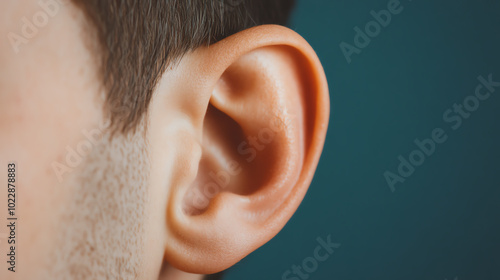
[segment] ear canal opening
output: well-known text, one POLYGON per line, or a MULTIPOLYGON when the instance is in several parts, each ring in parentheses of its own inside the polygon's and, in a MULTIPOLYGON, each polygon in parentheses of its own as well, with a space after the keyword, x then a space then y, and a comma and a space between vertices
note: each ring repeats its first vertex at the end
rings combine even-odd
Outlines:
POLYGON ((183 208, 186 214, 195 216, 203 214, 209 206, 211 200, 221 192, 229 192, 243 196, 248 196, 258 191, 260 187, 271 181, 275 154, 273 145, 267 145, 258 144, 260 151, 254 145, 253 139, 259 136, 246 135, 253 132, 247 132, 232 118, 211 104, 209 104, 204 122, 204 131, 202 145, 202 157, 199 164, 197 177, 189 188, 184 199, 183 208))

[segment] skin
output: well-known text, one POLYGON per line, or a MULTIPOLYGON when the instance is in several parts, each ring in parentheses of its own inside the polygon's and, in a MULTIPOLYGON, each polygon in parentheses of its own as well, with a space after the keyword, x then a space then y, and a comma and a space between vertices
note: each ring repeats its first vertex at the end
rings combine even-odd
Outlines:
MULTIPOLYGON (((313 50, 299 35, 284 27, 260 26, 239 33, 208 47, 202 47, 184 56, 180 62, 163 74, 147 113, 135 131, 127 135, 114 134, 107 128, 109 112, 104 103, 105 92, 99 75, 96 50, 89 37, 86 18, 76 7, 66 3, 28 42, 20 45, 17 54, 8 38, 0 40, 0 165, 0 182, 7 182, 7 163, 15 160, 17 172, 16 215, 19 219, 16 231, 16 273, 6 270, 7 239, 2 238, 5 229, 0 229, 1 279, 201 279, 203 274, 215 273, 228 268, 275 236, 292 216, 306 193, 318 162, 325 138, 329 114, 328 90, 323 70, 313 50)), ((21 33, 23 17, 30 18, 41 9, 36 1, 0 1, 0 34, 21 33)), ((7 220, 5 196, 0 202, 2 224, 7 220)))

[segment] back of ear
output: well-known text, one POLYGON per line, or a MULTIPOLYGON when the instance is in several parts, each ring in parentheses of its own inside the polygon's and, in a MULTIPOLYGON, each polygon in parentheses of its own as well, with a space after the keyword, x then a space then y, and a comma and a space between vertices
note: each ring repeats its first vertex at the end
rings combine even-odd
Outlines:
POLYGON ((189 125, 188 134, 183 141, 194 143, 190 149, 178 149, 179 157, 184 163, 177 163, 174 183, 169 190, 166 209, 165 261, 186 272, 205 274, 214 273, 228 268, 275 236, 292 216, 302 200, 312 180, 323 146, 329 118, 329 101, 327 84, 323 69, 315 53, 303 38, 287 28, 270 25, 256 27, 236 34, 209 47, 200 48, 183 59, 169 80, 169 88, 178 94, 173 102, 178 102, 183 118, 189 125))

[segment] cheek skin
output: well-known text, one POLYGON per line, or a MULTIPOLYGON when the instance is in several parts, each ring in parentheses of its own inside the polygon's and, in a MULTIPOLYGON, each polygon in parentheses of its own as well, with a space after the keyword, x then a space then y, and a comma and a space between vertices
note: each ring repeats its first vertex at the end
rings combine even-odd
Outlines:
MULTIPOLYGON (((71 190, 65 185, 69 179, 59 181, 51 165, 55 161, 64 162, 67 153, 66 147, 74 148, 85 137, 82 133, 83 129, 92 129, 98 126, 102 118, 101 102, 96 101, 99 91, 98 83, 95 74, 95 67, 80 35, 82 31, 76 14, 67 7, 61 10, 33 40, 23 46, 19 54, 13 54, 11 47, 2 39, 0 45, 0 180, 5 181, 6 174, 3 167, 8 161, 16 161, 18 168, 18 192, 17 215, 22 222, 16 235, 22 244, 16 250, 26 269, 17 272, 18 279, 37 279, 28 273, 35 272, 43 267, 41 261, 57 240, 57 233, 52 225, 57 222, 55 216, 57 208, 65 202, 71 190)), ((7 26, 5 21, 0 21, 0 30, 17 31, 20 17, 31 14, 36 8, 22 2, 11 17, 19 16, 7 26)), ((11 279, 5 273, 3 268, 0 272, 0 279, 11 279)), ((5 246, 0 246, 0 254, 4 254, 5 246)))
POLYGON ((106 133, 101 141, 96 141, 95 146, 78 169, 74 172, 75 176, 68 187, 74 190, 69 204, 63 208, 59 219, 58 236, 58 241, 51 255, 50 279, 143 279, 144 256, 145 224, 147 220, 146 199, 148 195, 149 187, 148 181, 149 162, 145 139, 141 131, 126 137, 119 135, 115 135, 110 142, 110 135, 106 133))
MULTIPOLYGON (((128 177, 121 174, 141 176, 150 172, 123 156, 96 157, 95 150, 109 151, 104 146, 94 145, 91 152, 85 156, 80 164, 59 178, 53 166, 55 162, 67 166, 68 149, 76 150, 80 143, 88 141, 84 131, 101 130, 104 122, 103 108, 104 104, 102 85, 94 54, 88 47, 88 29, 83 27, 84 17, 77 8, 69 5, 61 8, 58 14, 27 44, 22 46, 19 54, 14 54, 7 40, 0 40, 0 181, 7 182, 7 171, 2 167, 12 160, 18 164, 17 216, 22 219, 16 236, 21 243, 16 251, 21 269, 16 274, 14 279, 57 279, 52 275, 45 275, 50 271, 67 269, 62 260, 56 265, 49 254, 58 254, 77 244, 93 244, 85 237, 70 230, 77 228, 92 228, 81 220, 89 220, 82 214, 90 202, 95 208, 88 210, 96 215, 102 214, 132 216, 123 211, 138 208, 134 201, 145 204, 144 213, 156 212, 148 217, 136 217, 135 224, 143 219, 141 232, 125 226, 123 232, 146 238, 145 244, 134 243, 148 254, 135 253, 134 257, 142 257, 143 266, 133 271, 142 275, 137 279, 154 279, 160 271, 163 251, 161 219, 162 215, 159 188, 144 193, 143 200, 130 199, 114 208, 109 204, 118 192, 108 193, 109 200, 103 198, 91 200, 96 192, 89 192, 85 197, 77 191, 98 189, 129 187, 127 182, 141 182, 143 189, 150 186, 144 179, 128 177), (75 226, 63 218, 79 217, 81 222, 75 226), (68 211, 81 212, 80 216, 72 216, 68 211), (108 212, 98 210, 106 203, 108 212), (115 166, 117 164, 129 162, 130 166, 115 166), (60 208, 66 211, 66 215, 59 215, 60 208), (76 205, 79 197, 84 205, 76 205), (93 164, 89 165, 93 155, 93 164)), ((0 12, 10 11, 6 17, 0 17, 0 35, 20 29, 20 19, 38 11, 37 1, 20 1, 0 1, 0 12)), ((91 260, 98 254, 85 254, 85 247, 78 247, 83 262, 91 260)), ((3 268, 0 272, 0 279, 12 279, 7 270, 3 268)), ((6 256, 5 247, 0 239, 0 254, 6 256)), ((0 198, 0 208, 6 210, 5 199, 0 198)), ((101 238, 104 247, 115 242, 101 238)), ((5 211, 1 211, 0 219, 4 220, 5 211)), ((126 198, 139 197, 130 193, 126 198)), ((123 146, 127 147, 127 140, 123 139, 123 146)), ((133 225, 122 219, 124 225, 133 225)), ((106 255, 104 250, 99 256, 106 255)), ((124 150, 117 145, 117 150, 124 150)), ((113 238, 120 239, 116 234, 113 238)), ((107 155, 103 152, 98 155, 107 155)))

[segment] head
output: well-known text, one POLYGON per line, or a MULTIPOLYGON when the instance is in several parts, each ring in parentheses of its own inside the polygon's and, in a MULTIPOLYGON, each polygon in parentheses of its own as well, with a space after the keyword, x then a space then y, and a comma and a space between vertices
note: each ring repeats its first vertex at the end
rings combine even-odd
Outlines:
MULTIPOLYGON (((322 67, 312 48, 296 33, 285 27, 293 4, 291 0, 151 0, 145 1, 123 0, 21 0, 1 2, 0 33, 8 35, 0 43, 0 151, 3 168, 0 178, 7 182, 7 163, 14 163, 16 170, 16 215, 19 219, 16 231, 16 256, 23 264, 15 267, 17 279, 199 279, 200 275, 216 273, 227 269, 275 236, 296 211, 310 184, 322 150, 329 116, 328 88, 322 67)), ((0 273, 2 279, 11 279, 13 274, 4 268, 0 273)), ((4 250, 8 241, 0 238, 0 250, 4 250)))

